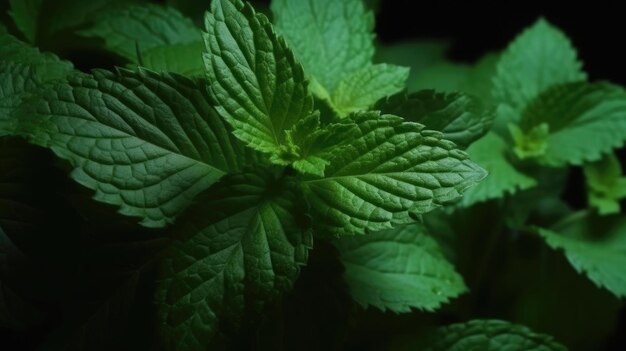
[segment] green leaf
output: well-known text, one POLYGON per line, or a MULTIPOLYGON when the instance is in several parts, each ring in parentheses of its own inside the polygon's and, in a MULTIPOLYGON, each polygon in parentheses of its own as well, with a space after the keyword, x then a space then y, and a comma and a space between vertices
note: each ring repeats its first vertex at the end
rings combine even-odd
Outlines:
POLYGON ((403 88, 409 74, 408 68, 384 64, 372 65, 374 52, 373 39, 374 18, 372 12, 367 10, 361 0, 334 1, 330 0, 274 0, 272 4, 276 27, 285 38, 303 66, 312 83, 311 90, 317 97, 328 100, 336 111, 343 117, 353 111, 366 110, 382 97, 398 92, 403 88))
POLYGON ((16 26, 30 43, 35 43, 38 29, 38 20, 39 18, 41 5, 43 0, 10 0, 11 9, 10 14, 16 26))
POLYGON ((202 60, 202 53, 204 49, 204 44, 200 41, 182 44, 172 44, 164 46, 160 46, 141 52, 141 66, 145 67, 158 72, 171 72, 189 76, 204 76, 204 66, 202 60))
POLYGON ((427 234, 425 228, 419 224, 413 224, 357 237, 344 237, 335 242, 345 269, 345 277, 353 298, 364 307, 373 306, 383 310, 390 310, 397 313, 410 312, 412 308, 433 311, 467 290, 462 278, 445 258, 437 242, 427 234))
POLYGON ((462 206, 469 206, 479 202, 503 197, 507 194, 513 194, 520 190, 525 190, 533 187, 537 185, 537 181, 533 178, 523 173, 516 168, 509 159, 508 151, 508 147, 505 141, 495 133, 488 133, 487 135, 470 146, 467 151, 473 161, 486 169, 489 174, 482 182, 475 187, 470 189, 465 193, 461 202, 462 206))
POLYGON ((531 26, 525 30, 511 43, 502 55, 497 67, 497 73, 494 79, 494 87, 493 91, 494 97, 503 103, 510 105, 515 111, 520 111, 537 96, 552 86, 559 84, 586 80, 586 75, 582 70, 582 64, 578 61, 577 54, 570 41, 560 30, 543 19, 540 19, 531 26))
POLYGON ((123 70, 117 73, 96 70, 92 75, 77 75, 68 79, 68 83, 59 84, 42 93, 41 97, 26 104, 20 113, 22 118, 20 132, 33 143, 50 148, 60 157, 69 161, 74 167, 72 178, 95 192, 95 200, 120 206, 120 213, 141 217, 143 225, 153 227, 162 226, 173 221, 176 216, 193 201, 194 196, 207 188, 228 172, 238 171, 245 164, 253 162, 256 158, 232 137, 229 129, 211 106, 204 88, 206 82, 193 80, 172 74, 158 74, 145 71, 133 72, 123 70))
POLYGON ((607 289, 619 298, 626 297, 626 273, 624 269, 626 265, 626 217, 618 216, 596 218, 587 216, 577 220, 568 221, 550 230, 537 227, 538 234, 542 236, 550 247, 554 249, 562 249, 569 262, 579 273, 583 273, 598 286, 607 289))
MULTIPOLYGON (((201 67, 201 46, 202 39, 200 29, 194 25, 192 21, 173 8, 166 7, 150 4, 136 5, 130 4, 124 7, 102 12, 95 17, 93 26, 79 33, 85 36, 103 39, 107 49, 124 57, 132 62, 139 63, 138 50, 143 57, 144 52, 154 49, 159 49, 161 53, 171 56, 180 53, 182 59, 192 61, 187 55, 193 54, 197 55, 194 67, 201 67), (189 45, 197 49, 190 52, 189 45), (169 45, 180 45, 175 47, 169 45)), ((146 65, 146 67, 153 69, 159 68, 146 65)))
POLYGON ((2 61, 13 62, 31 66, 40 80, 44 82, 63 78, 73 70, 73 65, 69 62, 61 60, 55 55, 48 53, 42 53, 36 48, 32 47, 25 43, 8 34, 0 34, 0 57, 2 61))
POLYGON ((378 46, 375 55, 374 62, 379 63, 388 63, 401 66, 410 67, 409 77, 407 81, 407 86, 411 88, 419 78, 433 66, 445 61, 446 54, 450 47, 450 43, 442 40, 428 39, 416 41, 408 41, 378 46))
POLYGON ((288 178, 279 177, 271 171, 265 171, 228 176, 203 196, 196 206, 189 211, 173 230, 177 239, 173 244, 169 257, 165 260, 157 300, 160 306, 161 331, 167 349, 186 350, 206 350, 213 336, 221 326, 235 327, 240 324, 245 312, 257 312, 263 308, 263 304, 274 299, 284 292, 290 289, 299 272, 299 266, 305 264, 312 239, 301 196, 288 178))
POLYGON ((607 83, 588 83, 580 82, 556 86, 543 93, 524 110, 519 127, 520 131, 516 137, 516 147, 520 156, 525 154, 536 157, 537 161, 547 166, 560 167, 570 164, 577 165, 600 159, 602 155, 622 145, 626 139, 626 91, 621 87, 607 83))
POLYGON ((16 120, 13 116, 14 111, 20 104, 26 93, 35 91, 40 84, 31 67, 22 64, 0 61, 0 137, 14 132, 16 120))
POLYGON ((494 116, 493 112, 482 104, 477 98, 460 93, 439 93, 432 90, 426 90, 409 94, 405 92, 394 95, 380 101, 373 108, 387 113, 405 117, 407 120, 423 124, 429 129, 440 131, 444 134, 444 138, 453 141, 462 148, 467 148, 470 144, 484 135, 490 129, 494 116))
POLYGON ((526 327, 499 320, 473 320, 468 322, 454 324, 437 329, 430 338, 430 344, 422 350, 429 351, 464 351, 469 350, 492 351, 499 351, 503 350, 512 351, 566 351, 567 349, 562 345, 558 343, 550 336, 536 333, 526 327))
POLYGON ((274 23, 296 54, 308 74, 314 78, 329 94, 335 91, 340 81, 349 75, 370 65, 374 54, 373 38, 374 20, 373 14, 365 8, 362 0, 346 0, 342 1, 324 0, 274 0, 271 5, 274 16, 274 23))
POLYGON ((493 104, 491 93, 492 87, 492 80, 496 70, 496 66, 500 57, 497 53, 489 53, 480 58, 475 64, 460 63, 449 61, 443 61, 431 65, 418 76, 407 84, 410 91, 416 91, 428 89, 447 92, 463 92, 480 98, 485 104, 493 104))
POLYGON ((205 40, 208 52, 203 56, 211 89, 217 102, 216 110, 233 126, 235 136, 254 149, 270 154, 274 163, 287 165, 300 157, 298 147, 287 140, 287 132, 294 129, 299 121, 312 114, 313 100, 308 91, 302 68, 295 60, 292 53, 284 41, 275 34, 267 18, 261 14, 257 14, 251 6, 238 0, 217 0, 212 3, 211 12, 207 14, 205 40))
POLYGON ((620 208, 619 201, 626 196, 626 179, 623 175, 622 169, 619 160, 614 153, 610 153, 603 156, 600 160, 590 163, 584 164, 583 169, 587 186, 587 192, 589 205, 597 209, 601 215, 620 213, 620 208))
POLYGON ((409 69, 404 67, 394 66, 386 64, 372 65, 354 72, 339 82, 333 97, 334 108, 342 115, 346 115, 352 112, 362 110, 366 110, 380 99, 404 89, 404 83, 408 77, 409 69))
POLYGON ((443 139, 440 132, 424 130, 422 125, 405 121, 401 118, 389 115, 381 116, 375 112, 352 115, 356 128, 352 141, 332 154, 323 179, 312 179, 304 181, 304 188, 315 215, 315 225, 320 232, 338 235, 362 233, 366 230, 377 231, 391 228, 395 225, 412 222, 413 215, 427 212, 459 197, 465 190, 484 178, 485 171, 469 160, 467 154, 455 148, 454 143, 443 139))
POLYGON ((40 16, 39 31, 40 37, 37 39, 41 42, 49 40, 56 40, 74 31, 87 27, 94 18, 101 14, 128 6, 129 3, 143 1, 141 0, 94 0, 86 1, 64 0, 44 0, 41 13, 45 15, 40 16))

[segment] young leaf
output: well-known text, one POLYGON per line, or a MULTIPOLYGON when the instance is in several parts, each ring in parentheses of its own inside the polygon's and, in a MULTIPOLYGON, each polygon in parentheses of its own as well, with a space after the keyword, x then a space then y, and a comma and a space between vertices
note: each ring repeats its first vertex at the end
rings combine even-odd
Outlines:
POLYGON ((25 43, 8 34, 0 34, 0 57, 2 61, 13 62, 31 66, 40 80, 44 82, 63 78, 73 70, 73 65, 69 62, 61 60, 56 56, 50 53, 42 53, 36 48, 32 47, 25 43))
POLYGON ((19 105, 26 93, 35 91, 40 84, 31 67, 22 64, 0 61, 0 137, 14 132, 16 120, 13 116, 14 111, 19 105))
POLYGON ((490 129, 494 116, 493 112, 482 104, 477 98, 460 93, 438 93, 432 90, 425 90, 409 94, 402 92, 379 101, 373 108, 385 113, 401 116, 410 121, 424 124, 428 129, 440 131, 444 134, 444 138, 452 141, 462 148, 467 148, 470 144, 484 135, 490 129))
POLYGON ((554 249, 562 249, 569 262, 579 273, 583 273, 598 286, 605 288, 619 298, 626 297, 626 273, 624 269, 626 265, 626 217, 618 216, 613 217, 587 218, 570 222, 560 227, 550 230, 537 227, 538 234, 542 236, 550 247, 554 249))
POLYGON ((619 201, 626 196, 626 177, 623 176, 621 165, 614 152, 603 156, 599 161, 584 164, 583 169, 587 186, 587 192, 589 205, 597 209, 601 215, 620 213, 620 208, 619 201))
POLYGON ((295 60, 292 53, 283 40, 275 34, 267 18, 261 14, 257 14, 251 6, 238 0, 217 0, 212 2, 211 12, 207 14, 205 40, 208 52, 203 56, 211 89, 217 102, 216 110, 233 126, 235 136, 256 150, 270 154, 274 163, 288 165, 299 157, 298 147, 287 139, 287 131, 291 130, 303 119, 312 114, 313 100, 308 91, 302 68, 295 60))
POLYGON ((35 43, 38 29, 38 22, 41 6, 43 0, 10 0, 11 9, 10 14, 16 26, 30 43, 35 43))
POLYGON ((374 21, 373 14, 367 10, 361 0, 334 1, 330 0, 274 0, 272 6, 276 26, 293 49, 311 80, 311 91, 320 98, 328 100, 334 109, 344 116, 354 111, 366 110, 381 98, 401 90, 404 86, 410 71, 403 67, 383 64, 373 65, 373 31, 374 21))
POLYGON ((598 160, 606 153, 621 146, 626 139, 626 91, 621 87, 607 83, 589 83, 581 82, 556 86, 543 93, 524 110, 516 138, 517 155, 535 157, 539 162, 548 166, 561 167, 569 164, 580 165, 585 162, 598 160))
POLYGON ((194 196, 207 188, 226 173, 236 171, 257 158, 232 137, 229 129, 210 105, 202 81, 191 80, 174 74, 158 74, 145 71, 133 72, 123 70, 117 73, 96 70, 92 75, 77 75, 68 79, 68 83, 55 85, 33 101, 29 101, 20 111, 20 133, 33 143, 50 148, 60 157, 69 161, 74 167, 72 178, 95 191, 95 199, 120 206, 120 213, 141 217, 143 226, 157 227, 172 222, 181 211, 193 201, 194 196))
POLYGON ((468 350, 497 351, 505 350, 510 351, 567 351, 565 347, 557 342, 550 336, 536 333, 526 327, 499 320, 473 320, 468 322, 455 324, 439 328, 430 336, 428 345, 422 350, 429 351, 464 351, 468 350))
POLYGON ((467 154, 455 148, 454 143, 443 139, 440 132, 424 130, 422 125, 405 121, 401 118, 389 115, 380 116, 377 112, 364 112, 351 117, 356 125, 355 135, 349 143, 332 154, 324 178, 304 180, 304 188, 315 215, 315 224, 320 231, 337 235, 350 234, 359 234, 365 231, 377 231, 391 228, 395 225, 413 222, 412 215, 427 212, 459 197, 465 190, 485 177, 484 170, 469 160, 467 154))
POLYGON ((517 170, 509 160, 508 147, 505 141, 495 133, 488 133, 487 135, 470 146, 467 151, 473 161, 485 168, 489 175, 479 184, 475 187, 470 189, 465 193, 460 203, 464 206, 469 206, 479 202, 503 197, 506 194, 513 194, 519 190, 525 190, 538 185, 535 179, 517 170))
POLYGON ((243 318, 243 312, 259 311, 265 302, 273 299, 290 289, 299 272, 299 266, 305 264, 312 241, 312 236, 299 193, 295 190, 288 178, 278 178, 270 171, 228 175, 202 197, 196 206, 190 210, 173 230, 177 240, 164 264, 157 300, 160 304, 161 330, 167 349, 186 350, 206 350, 211 338, 218 330, 218 325, 236 327, 243 318))
POLYGON ((493 82, 494 86, 493 91, 494 97, 503 103, 507 104, 517 111, 521 111, 524 107, 536 97, 552 86, 559 84, 586 80, 586 75, 582 70, 582 65, 578 60, 576 51, 566 36, 558 29, 544 19, 540 19, 519 35, 508 47, 502 55, 497 67, 497 73, 493 82))
POLYGON ((467 290, 462 278, 445 258, 437 242, 427 235, 424 227, 419 224, 412 224, 385 231, 370 233, 365 236, 341 238, 335 242, 346 270, 345 277, 353 298, 363 306, 375 306, 383 311, 387 309, 397 313, 408 312, 413 308, 433 311, 451 299, 456 297, 467 290))
MULTIPOLYGON (((132 62, 139 63, 138 50, 141 55, 150 50, 157 49, 164 55, 178 55, 180 59, 194 63, 194 67, 198 70, 202 67, 201 31, 190 19, 186 18, 175 9, 151 4, 137 5, 130 4, 124 7, 102 12, 95 18, 93 26, 79 33, 85 36, 103 39, 107 49, 124 57, 132 62), (179 50, 182 46, 186 50, 179 50), (188 50, 192 47, 196 50, 188 50)), ((159 67, 153 67, 149 65, 144 66, 155 70, 159 67)))

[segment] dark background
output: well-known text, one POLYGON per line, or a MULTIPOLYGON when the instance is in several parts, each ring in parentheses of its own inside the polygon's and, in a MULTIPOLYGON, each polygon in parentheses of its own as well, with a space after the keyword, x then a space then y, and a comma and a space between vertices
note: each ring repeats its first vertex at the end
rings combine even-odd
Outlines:
POLYGON ((381 0, 376 29, 379 39, 384 43, 413 38, 448 38, 453 41, 452 58, 463 60, 475 60, 488 51, 502 49, 519 31, 528 26, 541 16, 562 29, 572 40, 592 80, 607 79, 620 84, 626 84, 626 56, 624 35, 626 27, 624 10, 619 7, 620 2, 582 1, 578 2, 522 1, 460 1, 456 2, 444 1, 389 1, 381 0))

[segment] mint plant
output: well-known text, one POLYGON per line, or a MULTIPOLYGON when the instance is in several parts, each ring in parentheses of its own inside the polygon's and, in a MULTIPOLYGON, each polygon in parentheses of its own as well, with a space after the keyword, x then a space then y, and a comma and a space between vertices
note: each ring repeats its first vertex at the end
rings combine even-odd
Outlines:
POLYGON ((402 329, 386 332, 385 349, 467 350, 561 350, 605 343, 626 292, 625 224, 619 202, 626 194, 618 151, 626 138, 626 90, 609 82, 589 82, 569 38, 543 18, 521 33, 503 52, 490 54, 472 66, 444 61, 439 46, 415 44, 400 48, 375 45, 374 14, 362 0, 273 0, 267 15, 242 0, 212 0, 201 26, 181 13, 182 0, 170 6, 133 1, 98 1, 77 5, 68 1, 10 1, 9 22, 0 27, 0 322, 8 339, 26 349, 63 350, 155 349, 160 350, 253 349, 335 349, 371 347, 354 321, 408 316, 409 338, 402 329), (550 277, 533 274, 559 266, 568 272, 551 281, 563 295, 575 284, 583 296, 569 297, 606 321, 593 330, 564 313, 565 325, 526 311, 544 309, 551 316, 562 316, 547 294, 540 295, 550 277), (563 195, 567 178, 577 168, 584 176, 588 207, 575 210, 563 195), (111 63, 83 70, 85 63, 62 58, 68 47, 107 56, 111 63), (399 54, 407 48, 428 59, 407 60, 399 54), (517 290, 510 283, 517 276, 528 285, 517 290), (546 248, 562 251, 574 270, 561 264, 563 256, 546 248), (418 65, 430 60, 438 62, 428 69, 418 65))

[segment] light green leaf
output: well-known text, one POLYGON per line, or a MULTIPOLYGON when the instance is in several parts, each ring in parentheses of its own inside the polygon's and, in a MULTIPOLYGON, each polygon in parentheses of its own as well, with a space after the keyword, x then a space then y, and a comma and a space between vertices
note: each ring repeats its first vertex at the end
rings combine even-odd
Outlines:
POLYGON ((464 206, 469 206, 479 202, 503 197, 507 194, 513 194, 520 190, 525 190, 533 187, 537 185, 536 180, 516 169, 509 158, 508 147, 505 141, 495 133, 488 133, 487 135, 470 146, 467 151, 473 161, 487 170, 488 176, 480 183, 475 187, 468 190, 463 196, 461 203, 464 206))
POLYGON ((61 60, 56 56, 50 53, 42 53, 36 48, 32 47, 25 43, 8 34, 0 34, 0 57, 2 61, 13 62, 31 66, 34 70, 38 78, 43 82, 64 78, 68 74, 73 70, 73 65, 69 62, 61 60))
MULTIPOLYGON (((199 49, 202 41, 200 29, 194 25, 190 19, 186 18, 175 9, 151 4, 136 5, 130 4, 124 7, 102 12, 95 17, 93 26, 79 33, 88 37, 99 38, 103 40, 107 49, 135 63, 139 63, 138 51, 142 54, 147 51, 158 48, 167 55, 172 56, 179 52, 177 49, 184 48, 180 52, 182 60, 191 60, 185 56, 190 54, 188 47, 180 44, 196 45, 199 49), (169 47, 174 44, 181 46, 169 47)), ((197 65, 201 67, 201 50, 192 52, 197 55, 197 65)), ((145 66, 154 70, 158 67, 145 66)))
POLYGON ((279 178, 271 172, 228 175, 205 195, 173 230, 177 238, 168 257, 163 264, 162 279, 159 285, 157 300, 160 306, 161 332, 164 338, 166 349, 193 351, 203 351, 207 349, 212 337, 221 326, 235 327, 240 324, 245 311, 260 311, 265 302, 273 300, 282 293, 290 289, 299 272, 299 266, 306 263, 308 251, 312 244, 312 237, 301 196, 286 178, 279 178))
POLYGON ((38 22, 42 0, 10 0, 11 9, 10 14, 16 26, 30 43, 35 43, 38 29, 38 22))
POLYGON ((469 160, 467 154, 455 148, 454 143, 443 139, 440 132, 424 130, 422 125, 405 121, 398 117, 371 112, 357 114, 352 117, 357 129, 351 141, 332 154, 323 179, 312 179, 304 181, 304 188, 315 215, 315 224, 320 232, 338 235, 351 234, 360 234, 366 231, 377 231, 391 228, 395 225, 413 222, 412 215, 427 212, 459 197, 465 190, 484 178, 485 171, 469 160))
POLYGON ((233 126, 235 136, 254 149, 271 154, 273 163, 285 165, 297 160, 300 156, 298 147, 287 140, 288 131, 293 130, 299 121, 312 114, 313 100, 308 91, 302 68, 295 60, 292 53, 283 40, 275 34, 267 18, 261 14, 257 14, 251 6, 238 0, 217 0, 212 3, 211 12, 207 14, 205 40, 208 52, 203 56, 211 89, 217 102, 216 110, 233 126))
POLYGON ((619 160, 613 152, 603 156, 600 160, 590 163, 584 164, 583 169, 586 180, 588 200, 590 206, 596 208, 601 215, 620 213, 620 206, 619 201, 626 196, 626 179, 623 175, 622 169, 619 160))
POLYGON ((538 234, 542 236, 550 247, 554 249, 562 249, 569 262, 579 273, 583 273, 598 286, 607 289, 620 299, 626 297, 626 247, 626 217, 618 216, 596 218, 592 217, 584 217, 578 220, 571 221, 550 230, 537 227, 538 234))
POLYGON ((361 0, 346 0, 342 1, 326 0, 274 0, 271 5, 276 27, 285 38, 306 70, 307 74, 313 77, 329 93, 334 92, 340 81, 349 75, 370 65, 374 54, 373 38, 374 20, 373 14, 367 10, 361 0))
POLYGON ((357 237, 344 237, 335 242, 345 269, 345 278, 353 298, 364 307, 373 306, 383 310, 390 310, 397 313, 410 312, 412 308, 433 311, 467 290, 462 278, 445 258, 437 242, 427 235, 425 228, 419 224, 413 224, 357 237))
POLYGON ((565 347, 554 340, 551 336, 536 333, 526 327, 499 320, 473 320, 468 322, 454 324, 437 329, 431 336, 428 345, 421 350, 428 351, 465 351, 469 350, 492 351, 568 351, 565 347))
POLYGON ((120 206, 120 213, 141 217, 143 226, 158 227, 169 223, 193 201, 194 196, 207 188, 226 173, 236 171, 256 158, 233 138, 229 129, 211 106, 204 88, 206 83, 171 74, 158 74, 145 71, 133 72, 123 70, 117 73, 96 70, 92 75, 77 75, 68 79, 68 83, 59 84, 42 93, 41 97, 26 104, 20 113, 20 131, 30 142, 50 148, 60 157, 69 161, 74 167, 72 178, 95 191, 95 200, 120 206))
POLYGON ((373 65, 374 48, 373 43, 373 14, 367 10, 361 0, 346 0, 342 1, 322 0, 274 0, 272 4, 276 27, 285 38, 304 67, 306 73, 311 80, 311 90, 317 97, 327 100, 342 117, 354 111, 366 110, 382 97, 398 92, 403 88, 409 74, 408 68, 384 64, 373 65))
POLYGON ((426 90, 409 94, 405 92, 394 95, 380 101, 373 108, 386 113, 402 116, 410 121, 423 124, 429 129, 440 131, 444 134, 444 138, 453 141, 462 148, 467 148, 470 144, 484 135, 490 129, 494 116, 493 111, 485 106, 476 98, 460 93, 439 93, 432 90, 426 90))
POLYGON ((33 92, 40 84, 31 67, 22 64, 2 61, 0 61, 0 136, 9 134, 14 131, 16 120, 13 116, 14 111, 20 104, 24 96, 29 92, 33 92))
POLYGON ((334 108, 342 115, 361 110, 366 110, 380 99, 402 90, 409 73, 409 69, 404 67, 394 66, 386 64, 376 64, 356 71, 339 82, 333 97, 334 108))
POLYGON ((516 137, 516 147, 521 155, 526 154, 536 157, 538 162, 547 166, 560 167, 569 164, 580 165, 585 162, 598 160, 606 153, 621 146, 626 139, 626 91, 621 87, 607 83, 588 83, 580 82, 556 86, 543 93, 524 110, 519 126, 520 131, 516 137))
POLYGON ((497 73, 494 79, 494 97, 503 103, 510 105, 515 111, 520 111, 537 96, 552 86, 559 84, 586 80, 586 75, 582 70, 582 65, 578 59, 576 51, 567 37, 558 29, 544 19, 540 19, 531 26, 525 30, 511 43, 502 55, 497 67, 497 73))

